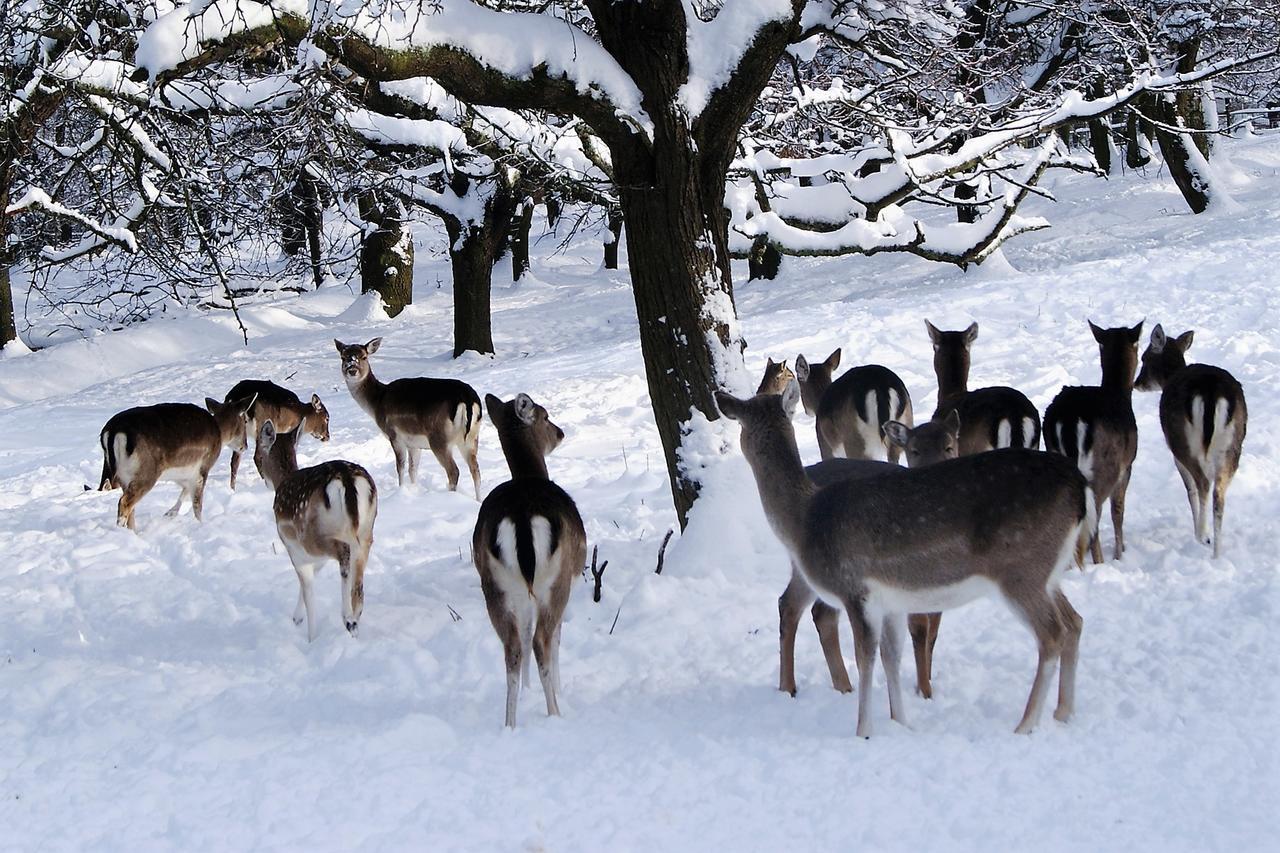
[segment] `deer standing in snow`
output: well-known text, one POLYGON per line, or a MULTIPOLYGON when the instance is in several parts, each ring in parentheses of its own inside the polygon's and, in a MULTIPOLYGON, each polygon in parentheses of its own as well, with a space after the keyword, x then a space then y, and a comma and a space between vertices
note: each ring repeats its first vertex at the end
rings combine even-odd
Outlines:
POLYGON ((887 443, 880 426, 891 419, 911 426, 913 422, 911 399, 901 379, 891 370, 880 365, 863 365, 852 368, 833 381, 833 374, 841 360, 841 349, 836 349, 822 363, 810 364, 803 355, 797 355, 795 371, 805 411, 814 417, 821 459, 825 460, 842 456, 849 459, 867 459, 884 458, 893 463, 898 462, 899 448, 887 443))
POLYGON ((424 448, 430 449, 446 472, 449 489, 456 492, 460 471, 451 454, 455 448, 465 457, 473 480, 475 495, 479 500, 480 476, 477 457, 481 412, 479 397, 471 386, 458 380, 418 377, 397 379, 389 383, 381 383, 372 372, 368 357, 379 350, 382 338, 375 338, 364 344, 345 344, 335 339, 334 343, 341 358, 343 374, 351 394, 361 408, 372 416, 393 447, 399 484, 404 485, 406 470, 410 482, 416 482, 420 452, 424 448))
POLYGON ((313 596, 314 573, 329 559, 338 561, 342 587, 342 610, 345 627, 353 637, 357 636, 364 598, 363 578, 373 541, 373 529, 377 513, 377 491, 373 479, 362 466, 342 460, 329 461, 299 470, 291 453, 271 454, 278 435, 271 421, 267 419, 260 429, 256 456, 263 456, 263 477, 276 488, 273 508, 278 534, 288 553, 299 582, 299 597, 293 616, 294 624, 301 625, 305 613, 309 643, 317 636, 313 596))
POLYGON ((1142 367, 1135 384, 1140 391, 1162 390, 1159 405, 1160 421, 1165 438, 1185 487, 1192 514, 1195 536, 1201 544, 1212 545, 1214 558, 1220 557, 1222 524, 1227 490, 1238 467, 1247 427, 1247 408, 1242 386, 1229 372, 1211 365, 1187 364, 1185 355, 1193 340, 1194 331, 1188 331, 1174 339, 1168 339, 1161 325, 1157 324, 1152 331, 1149 346, 1142 356, 1142 367), (1210 530, 1210 498, 1212 494, 1212 534, 1210 530))
POLYGON ((166 516, 177 516, 184 499, 190 497, 194 518, 202 520, 203 493, 209 472, 226 444, 238 452, 246 448, 246 414, 255 401, 250 397, 226 403, 206 398, 206 409, 187 403, 166 403, 127 409, 110 418, 99 434, 104 460, 99 489, 122 488, 117 520, 120 525, 135 531, 135 509, 139 501, 162 479, 178 483, 182 487, 178 499, 166 516))
POLYGON ((766 368, 756 394, 766 393, 781 394, 788 384, 796 378, 794 372, 788 367, 785 359, 780 362, 774 362, 772 358, 768 358, 766 368))
POLYGON ((722 392, 715 395, 721 412, 742 424, 741 446, 754 474, 766 516, 812 590, 830 604, 846 609, 853 625, 859 684, 858 736, 872 734, 870 697, 875 654, 880 651, 886 672, 891 718, 906 723, 899 681, 902 613, 942 611, 988 594, 998 594, 1035 635, 1040 656, 1035 677, 1017 732, 1026 734, 1036 726, 1055 669, 1061 664, 1056 719, 1064 722, 1072 715, 1081 620, 1058 585, 1067 566, 1081 559, 1092 527, 1092 503, 1083 478, 1067 460, 1029 450, 1011 449, 960 458, 888 475, 841 481, 819 489, 805 473, 790 420, 799 398, 793 386, 780 396, 763 394, 744 401, 722 392))
MULTIPOLYGON (((256 400, 249 413, 248 434, 255 437, 255 442, 261 426, 267 420, 271 420, 276 431, 281 434, 292 432, 301 424, 303 430, 322 442, 326 442, 330 439, 329 426, 330 419, 327 409, 316 394, 312 395, 310 401, 305 403, 293 392, 272 382, 264 380, 242 380, 227 393, 224 402, 256 395, 256 400)), ((235 490, 242 452, 234 449, 231 456, 230 487, 235 490)))
POLYGON ((526 684, 530 651, 536 660, 549 715, 558 715, 560 627, 572 584, 585 565, 586 539, 582 519, 571 496, 549 479, 545 458, 563 439, 565 433, 549 419, 546 410, 525 394, 519 394, 509 403, 487 394, 485 403, 500 440, 512 479, 494 488, 481 505, 473 535, 472 550, 491 622, 504 647, 507 681, 505 725, 514 728, 522 673, 526 684))

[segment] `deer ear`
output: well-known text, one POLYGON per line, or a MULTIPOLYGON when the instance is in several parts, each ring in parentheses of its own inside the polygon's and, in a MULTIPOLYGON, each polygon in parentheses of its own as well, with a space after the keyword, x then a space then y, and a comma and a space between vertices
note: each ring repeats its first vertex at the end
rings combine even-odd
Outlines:
POLYGON ((514 412, 519 419, 526 424, 532 424, 536 415, 536 405, 530 396, 525 393, 519 393, 513 401, 514 412))
POLYGON ((767 357, 767 363, 766 370, 773 368, 777 365, 776 364, 771 357, 767 357))
POLYGON ((942 332, 938 329, 927 319, 924 320, 930 338, 935 347, 939 346, 941 344, 942 332))
POLYGON ((949 433, 958 438, 961 422, 957 409, 952 409, 947 415, 944 420, 944 426, 949 433))
POLYGON ((830 370, 835 370, 841 362, 841 348, 837 348, 827 358, 824 363, 830 370))
POLYGON ((213 398, 209 397, 206 397, 204 403, 207 410, 211 414, 216 416, 223 405, 213 398))
POLYGON ((1185 353, 1191 346, 1194 336, 1194 330, 1188 330, 1181 335, 1174 341, 1179 350, 1185 353))
POLYGON ((972 344, 971 343, 978 338, 978 324, 974 322, 964 331, 964 341, 966 345, 972 344))
POLYGON ((800 401, 800 390, 797 382, 793 381, 787 384, 782 393, 781 398, 782 407, 788 418, 793 416, 800 401))
POLYGON ((376 338, 372 339, 366 344, 366 348, 369 354, 377 353, 382 341, 381 336, 376 338))
POLYGON ((314 410, 318 412, 323 411, 323 405, 320 399, 317 395, 313 393, 311 400, 311 404, 314 410))
POLYGON ((741 419, 741 415, 744 409, 744 401, 741 400, 725 392, 717 391, 714 395, 720 413, 726 417, 736 421, 741 419))
POLYGON ((494 420, 503 411, 505 404, 500 398, 493 394, 487 393, 484 401, 486 410, 489 414, 491 420, 494 420))
POLYGON ((277 431, 272 421, 268 418, 261 426, 257 437, 257 441, 264 451, 269 451, 275 442, 277 437, 277 431))
POLYGON ((346 345, 334 337, 333 342, 337 351, 341 354, 343 351, 346 345))
POLYGON ((1140 340, 1142 329, 1145 323, 1145 319, 1129 329, 1128 330, 1128 335, 1130 343, 1137 344, 1140 340))
POLYGON ((801 354, 796 356, 796 366, 794 372, 797 379, 802 382, 808 381, 810 373, 810 367, 804 356, 801 354))
POLYGON ((1151 332, 1150 341, 1150 348, 1152 353, 1157 354, 1161 353, 1164 349, 1167 342, 1167 338, 1161 324, 1157 323, 1151 332))
POLYGON ((905 449, 908 443, 910 436, 910 429, 904 424, 898 421, 891 420, 886 422, 882 426, 882 430, 884 434, 892 444, 905 449))
POLYGON ((1102 343, 1105 330, 1094 324, 1092 320, 1088 320, 1088 324, 1095 339, 1098 343, 1102 343))

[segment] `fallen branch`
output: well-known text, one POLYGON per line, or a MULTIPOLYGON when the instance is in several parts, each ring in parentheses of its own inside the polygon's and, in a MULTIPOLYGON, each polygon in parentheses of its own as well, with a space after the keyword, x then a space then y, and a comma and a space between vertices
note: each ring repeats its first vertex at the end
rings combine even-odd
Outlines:
POLYGON ((597 567, 598 546, 593 546, 590 570, 594 582, 593 597, 593 601, 598 604, 601 600, 602 594, 602 578, 605 570, 608 564, 608 559, 597 567))
POLYGON ((661 575, 663 568, 665 555, 665 551, 669 542, 673 535, 674 529, 669 529, 664 537, 658 552, 655 574, 661 575))

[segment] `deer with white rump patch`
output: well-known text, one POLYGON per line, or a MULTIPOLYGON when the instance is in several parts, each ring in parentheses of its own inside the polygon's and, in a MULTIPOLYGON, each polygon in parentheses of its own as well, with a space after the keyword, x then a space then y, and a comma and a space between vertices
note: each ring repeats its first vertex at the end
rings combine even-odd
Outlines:
POLYGON ((833 381, 833 374, 842 359, 839 347, 822 362, 811 365, 803 355, 797 355, 795 373, 806 413, 814 416, 819 450, 823 460, 839 457, 850 459, 885 459, 896 464, 900 451, 885 439, 880 426, 888 420, 897 420, 910 426, 913 422, 911 399, 901 379, 891 370, 880 365, 863 365, 852 368, 833 381))
POLYGON ((123 488, 118 507, 118 524, 135 531, 135 507, 160 479, 176 482, 182 487, 178 499, 166 516, 177 516, 184 499, 190 497, 194 518, 202 520, 203 493, 209 472, 218 458, 224 444, 239 452, 246 448, 246 419, 253 397, 226 403, 206 398, 206 409, 187 403, 166 403, 128 409, 111 417, 100 432, 100 443, 105 455, 99 489, 123 488))
MULTIPOLYGON (((279 536, 286 548, 299 582, 299 597, 293 616, 294 623, 301 626, 305 612, 309 643, 317 636, 312 587, 316 571, 330 559, 338 561, 342 587, 342 610, 345 627, 353 637, 357 636, 364 598, 363 578, 373 541, 373 529, 377 513, 377 491, 373 479, 362 466, 342 460, 329 461, 298 470, 292 451, 272 454, 279 437, 270 419, 261 425, 255 461, 261 456, 263 477, 276 488, 273 509, 279 536)), ((296 429, 287 440, 291 443, 296 437, 296 429)))
POLYGON ((899 676, 903 613, 943 611, 988 594, 998 594, 1035 635, 1040 655, 1036 675, 1017 733, 1029 732, 1036 726, 1054 671, 1061 662, 1056 720, 1065 721, 1072 714, 1081 619, 1058 586, 1062 573, 1083 555, 1091 529, 1092 505, 1081 474, 1066 459, 1014 448, 950 460, 920 469, 839 482, 819 489, 804 473, 791 422, 799 394, 791 387, 782 396, 760 395, 745 401, 724 393, 715 394, 721 413, 741 423, 741 446, 754 474, 766 516, 811 588, 828 603, 846 609, 852 622, 859 679, 858 735, 872 734, 870 694, 875 655, 879 650, 886 671, 891 718, 905 723, 899 676))
POLYGON ((341 358, 343 374, 351 394, 361 408, 371 415, 392 446, 399 484, 404 485, 406 470, 410 482, 416 482, 421 449, 429 448, 446 472, 449 490, 456 491, 460 472, 451 452, 456 448, 466 459, 473 481, 475 496, 479 500, 480 476, 477 457, 481 414, 480 400, 473 388, 460 380, 421 377, 403 378, 387 383, 380 382, 372 372, 368 357, 379 350, 382 338, 375 338, 364 344, 345 344, 335 339, 334 344, 341 358))
POLYGON ((1201 544, 1212 545, 1214 558, 1220 556, 1222 523, 1227 489, 1238 467, 1247 427, 1247 408, 1242 386, 1229 372, 1211 365, 1187 364, 1185 354, 1193 340, 1194 331, 1188 331, 1174 339, 1168 339, 1161 325, 1157 324, 1152 331, 1149 346, 1142 356, 1142 367, 1135 386, 1143 391, 1163 390, 1158 404, 1163 433, 1185 487, 1192 514, 1195 536, 1201 544), (1210 498, 1212 494, 1212 534, 1210 530, 1210 498))
POLYGON ((494 488, 481 505, 473 535, 472 550, 491 622, 504 647, 507 681, 505 725, 514 728, 521 680, 527 685, 530 653, 535 657, 549 715, 559 715, 558 697, 560 689, 559 651, 561 623, 573 581, 585 566, 586 540, 582 519, 571 496, 549 479, 545 458, 563 439, 565 433, 549 419, 546 410, 525 394, 519 394, 509 403, 487 394, 485 403, 500 440, 513 479, 494 488))

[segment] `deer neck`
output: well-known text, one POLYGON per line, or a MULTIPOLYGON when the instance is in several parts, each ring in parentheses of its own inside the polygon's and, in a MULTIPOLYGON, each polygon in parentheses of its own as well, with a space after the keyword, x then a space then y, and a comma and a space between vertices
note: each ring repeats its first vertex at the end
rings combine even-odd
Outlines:
POLYGON ((938 403, 961 396, 967 393, 969 367, 968 358, 959 358, 940 352, 935 354, 934 366, 938 384, 938 403))
POLYGON ((790 551, 797 552, 803 540, 804 523, 809 504, 817 489, 805 472, 794 437, 794 431, 790 431, 786 441, 776 441, 766 448, 760 448, 746 456, 754 474, 764 511, 771 527, 790 551))
POLYGON ((506 431, 500 431, 499 436, 500 443, 510 471, 511 479, 550 479, 544 456, 522 435, 513 435, 506 431))
POLYGON ((357 403, 365 412, 376 417, 376 411, 387 386, 378 380, 371 369, 361 379, 354 379, 343 374, 350 392, 357 403))
POLYGON ((1107 353, 1102 362, 1102 370, 1101 389, 1131 399, 1134 385, 1135 364, 1133 358, 1126 352, 1107 353))

